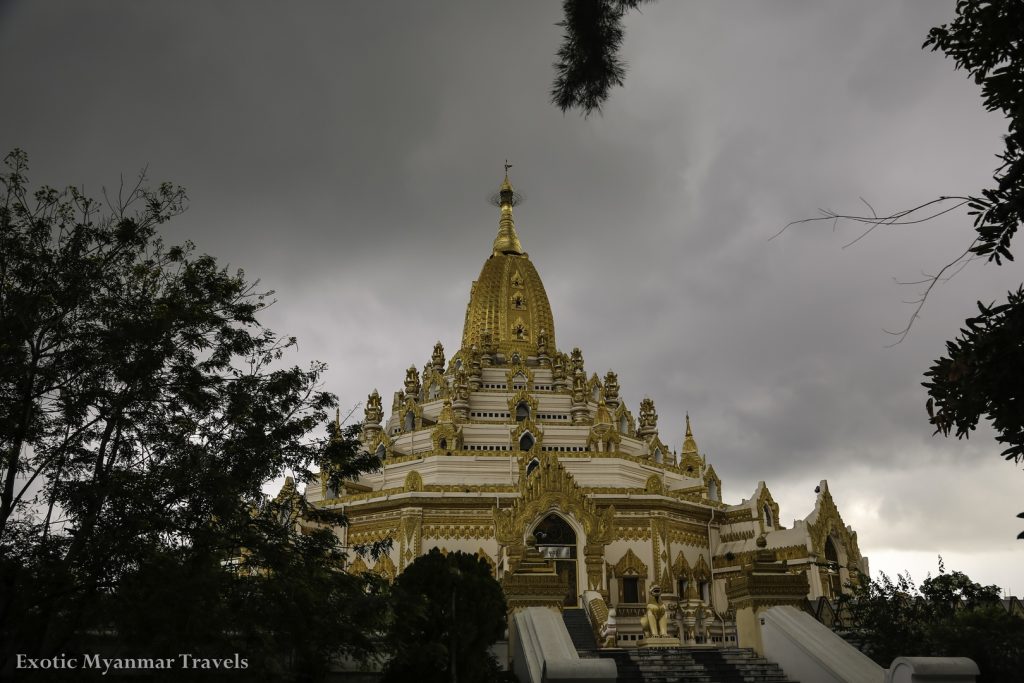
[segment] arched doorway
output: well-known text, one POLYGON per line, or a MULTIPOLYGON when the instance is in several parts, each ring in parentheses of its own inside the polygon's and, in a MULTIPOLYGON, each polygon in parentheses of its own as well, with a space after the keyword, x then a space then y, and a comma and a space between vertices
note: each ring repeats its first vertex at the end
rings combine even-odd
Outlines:
POLYGON ((840 557, 836 546, 831 535, 826 537, 825 546, 825 552, 827 579, 831 598, 836 598, 842 593, 842 581, 840 571, 840 557))
POLYGON ((571 526, 559 515, 553 513, 548 515, 539 522, 531 533, 536 540, 536 547, 544 557, 554 561, 556 572, 562 580, 566 591, 563 604, 569 607, 576 607, 578 603, 577 576, 577 536, 571 526))

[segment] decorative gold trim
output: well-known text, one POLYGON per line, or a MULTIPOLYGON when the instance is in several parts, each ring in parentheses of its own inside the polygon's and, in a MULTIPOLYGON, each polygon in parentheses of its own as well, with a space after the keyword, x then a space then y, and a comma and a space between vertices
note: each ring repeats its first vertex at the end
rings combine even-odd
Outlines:
MULTIPOLYGON (((559 511, 571 516, 583 526, 587 544, 605 544, 614 536, 614 506, 608 506, 599 512, 594 504, 584 493, 554 455, 541 452, 531 455, 538 459, 539 466, 530 477, 519 477, 519 496, 509 510, 493 508, 495 523, 495 535, 500 544, 517 547, 524 543, 529 525, 551 511, 559 511)), ((520 472, 525 471, 526 455, 520 458, 520 472)))
POLYGON ((417 492, 423 490, 423 482, 422 477, 418 471, 414 470, 409 472, 405 478, 403 488, 403 492, 417 492))
POLYGON ((376 573, 389 581, 393 581, 396 577, 398 572, 394 563, 388 554, 384 554, 377 561, 372 571, 376 573))
POLYGON ((700 580, 709 581, 711 578, 711 572, 703 553, 698 555, 698 560, 696 564, 693 568, 692 575, 695 580, 700 580))
POLYGON ((626 552, 615 565, 610 565, 610 570, 613 578, 620 578, 628 576, 636 576, 646 578, 648 575, 648 569, 645 563, 634 553, 632 549, 627 549, 626 552))

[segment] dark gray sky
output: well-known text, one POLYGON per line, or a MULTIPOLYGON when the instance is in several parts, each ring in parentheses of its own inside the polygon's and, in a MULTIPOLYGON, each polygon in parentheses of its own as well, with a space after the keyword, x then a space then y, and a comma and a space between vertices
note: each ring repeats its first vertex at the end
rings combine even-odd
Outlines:
POLYGON ((896 348, 884 331, 905 325, 917 290, 894 284, 940 268, 970 242, 969 220, 961 214, 915 227, 892 229, 842 249, 857 233, 855 226, 802 225, 768 241, 789 220, 815 215, 819 206, 856 213, 862 196, 883 213, 945 195, 976 192, 990 182, 1006 121, 982 110, 978 89, 940 55, 919 49, 930 27, 952 19, 953 1, 905 0, 654 3, 629 17, 624 52, 630 72, 600 116, 563 115, 547 102, 561 9, 557 2, 266 2, 7 2, 0 5, 0 149, 25 148, 36 182, 83 185, 93 195, 148 166, 153 181, 171 180, 188 188, 192 208, 167 226, 168 242, 188 240, 278 292, 266 323, 301 340, 294 362, 328 361, 327 387, 352 406, 376 386, 386 398, 399 387, 409 364, 423 365, 437 339, 451 352, 458 346, 470 285, 490 251, 498 214, 484 199, 497 188, 507 156, 513 182, 529 199, 516 213, 519 235, 549 290, 560 348, 582 347, 588 372, 616 371, 630 408, 648 394, 658 406, 662 439, 679 449, 686 410, 731 503, 751 494, 760 478, 768 481, 786 524, 811 512, 816 481, 825 478, 875 571, 935 573, 937 554, 978 580, 1024 591, 1024 544, 1016 540, 1024 474, 998 456, 1000 449, 986 429, 967 442, 931 437, 921 376, 979 299, 997 300, 1023 279, 1019 266, 974 265, 934 292, 908 339, 896 348))

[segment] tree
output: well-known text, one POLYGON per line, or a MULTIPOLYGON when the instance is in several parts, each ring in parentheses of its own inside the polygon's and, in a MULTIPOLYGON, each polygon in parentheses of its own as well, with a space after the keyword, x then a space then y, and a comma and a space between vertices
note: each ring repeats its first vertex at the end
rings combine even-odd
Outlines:
MULTIPOLYGON (((997 186, 982 191, 981 196, 968 198, 977 236, 968 251, 998 264, 1011 259, 1010 242, 1024 219, 1024 4, 986 0, 959 0, 954 22, 932 29, 924 45, 954 58, 957 69, 965 69, 980 86, 985 108, 990 111, 1001 110, 1009 119, 1004 151, 998 157, 1003 161, 993 176, 997 186)), ((983 306, 979 301, 980 316, 968 320, 961 338, 947 343, 948 356, 936 360, 928 372, 929 412, 936 431, 948 436, 954 427, 959 438, 969 435, 982 415, 987 416, 998 434, 997 440, 1008 446, 1002 455, 1019 463, 1024 456, 1024 392, 1019 382, 1006 382, 1007 377, 1021 377, 1024 365, 1024 288, 1008 295, 1007 304, 983 306)))
MULTIPOLYGON (((985 109, 1003 112, 1009 122, 1000 164, 993 176, 996 185, 975 195, 943 196, 913 208, 880 217, 868 204, 870 215, 853 215, 824 210, 822 216, 790 223, 783 230, 796 223, 848 220, 866 226, 855 242, 878 228, 921 223, 964 207, 972 218, 975 236, 960 255, 923 281, 908 284, 924 286, 905 327, 893 333, 898 344, 907 336, 933 288, 973 261, 981 259, 999 266, 1012 259, 1011 243, 1024 218, 1024 3, 987 0, 958 0, 955 21, 932 29, 922 47, 940 51, 954 60, 956 69, 964 69, 981 87, 985 109)), ((925 374, 929 398, 925 406, 936 432, 948 436, 953 430, 958 438, 967 437, 985 416, 997 432, 997 441, 1007 446, 1001 455, 1018 463, 1024 458, 1024 386, 1017 380, 1024 368, 1024 343, 1020 332, 1024 327, 1024 289, 1009 293, 1005 304, 978 302, 980 314, 967 320, 959 338, 947 342, 947 356, 937 359, 925 374)))
POLYGON ((500 586, 492 576, 488 564, 481 558, 461 552, 452 552, 444 555, 436 548, 412 562, 396 580, 391 595, 391 620, 387 638, 393 657, 386 667, 384 682, 418 680, 424 683, 454 681, 483 683, 503 679, 497 663, 487 649, 502 636, 506 626, 506 603, 500 586))
POLYGON ((627 11, 635 9, 648 0, 563 0, 564 19, 556 25, 565 29, 562 44, 557 53, 558 60, 554 64, 556 74, 551 93, 551 101, 564 112, 577 107, 587 116, 596 111, 600 112, 602 106, 609 96, 612 86, 622 86, 626 67, 618 55, 624 35, 622 19, 627 11))
POLYGON ((192 244, 166 247, 156 229, 185 208, 185 191, 166 183, 151 191, 143 179, 102 204, 76 190, 28 189, 26 154, 16 150, 6 157, 7 172, 0 177, 0 546, 0 673, 10 674, 15 652, 44 657, 60 652, 93 652, 97 634, 117 634, 109 645, 137 657, 177 656, 181 652, 213 657, 248 652, 253 667, 271 675, 317 677, 335 652, 363 655, 373 649, 370 637, 383 612, 381 586, 371 577, 353 577, 340 570, 346 554, 334 534, 313 521, 297 522, 305 502, 296 494, 268 503, 260 490, 265 483, 290 471, 305 482, 316 465, 351 475, 374 465, 335 425, 320 439, 310 435, 337 400, 318 386, 325 366, 281 367, 282 356, 296 343, 260 326, 258 316, 271 302, 241 271, 230 273, 208 255, 196 255, 192 244))
POLYGON ((938 576, 926 578, 919 590, 908 575, 899 575, 894 583, 884 572, 878 581, 862 580, 854 589, 853 597, 845 594, 840 597, 841 611, 850 614, 846 636, 860 644, 862 650, 881 666, 888 667, 897 656, 962 656, 971 658, 977 663, 981 672, 979 683, 1018 680, 1024 668, 1024 619, 1013 616, 1000 605, 1000 589, 995 586, 982 586, 957 570, 947 574, 940 557, 938 576))

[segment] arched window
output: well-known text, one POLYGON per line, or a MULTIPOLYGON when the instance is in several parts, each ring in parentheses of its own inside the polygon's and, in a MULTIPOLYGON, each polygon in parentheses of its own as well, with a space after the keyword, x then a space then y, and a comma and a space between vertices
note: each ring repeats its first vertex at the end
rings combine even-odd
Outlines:
POLYGON ((436 382, 432 382, 429 388, 428 396, 430 400, 436 399, 440 394, 440 388, 436 382))
POLYGON ((837 550, 831 536, 827 536, 825 544, 825 559, 829 562, 839 563, 839 558, 837 550))
POLYGON ((455 367, 456 369, 460 369, 463 367, 463 363, 461 359, 456 359, 455 363, 455 367))
POLYGON ((386 449, 384 445, 380 444, 377 448, 375 452, 376 457, 382 461, 386 458, 386 449))
POLYGON ((527 384, 527 380, 526 376, 522 373, 517 373, 512 379, 512 389, 521 389, 525 388, 527 384))
POLYGON ((600 392, 599 388, 595 386, 592 392, 592 399, 594 402, 598 402, 600 397, 600 392))
POLYGON ((524 308, 524 300, 521 294, 516 294, 513 300, 514 306, 515 308, 520 310, 524 308))
POLYGON ((536 442, 534 438, 531 433, 527 431, 523 433, 519 440, 519 447, 521 451, 529 451, 533 447, 536 442))
POLYGON ((619 432, 624 434, 628 434, 629 430, 629 421, 626 415, 622 415, 620 419, 619 426, 619 432))
POLYGON ((517 404, 515 411, 515 418, 517 422, 521 422, 530 418, 530 410, 529 405, 524 401, 522 401, 517 404))
POLYGON ((663 463, 663 454, 660 448, 655 448, 654 458, 656 463, 663 463))
POLYGON ((773 529, 775 525, 771 507, 768 503, 765 503, 763 507, 765 529, 773 529))
POLYGON ((717 483, 713 478, 708 483, 708 496, 709 500, 715 501, 719 500, 719 495, 717 483))
POLYGON ((531 460, 526 469, 526 477, 530 476, 539 466, 539 461, 535 458, 531 460))
POLYGON ((439 440, 439 447, 442 451, 447 449, 447 441, 444 437, 439 440))
POLYGON ((404 431, 408 432, 414 430, 415 426, 415 413, 411 410, 406 413, 404 420, 404 431))
POLYGON ((551 559, 568 559, 577 557, 576 548, 577 538, 574 530, 563 518, 556 514, 549 514, 534 528, 533 535, 536 540, 536 545, 541 554, 551 559))

